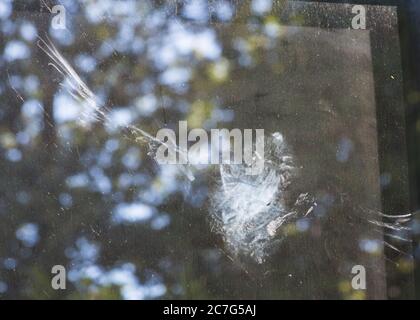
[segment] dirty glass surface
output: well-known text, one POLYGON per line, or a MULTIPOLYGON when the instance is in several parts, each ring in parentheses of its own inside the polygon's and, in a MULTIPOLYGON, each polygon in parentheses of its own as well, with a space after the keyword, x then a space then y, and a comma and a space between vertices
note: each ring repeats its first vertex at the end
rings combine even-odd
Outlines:
POLYGON ((410 215, 401 58, 396 6, 364 5, 366 26, 354 25, 354 5, 290 1, 86 1, 32 1, 0 2, 0 298, 59 299, 363 299, 408 298, 414 297, 412 238, 419 226, 415 216, 410 215), (172 151, 180 158, 189 153, 193 140, 182 147, 182 121, 186 121, 189 130, 202 128, 210 138, 212 129, 238 130, 242 137, 247 129, 264 129, 262 154, 262 140, 254 139, 252 164, 264 163, 262 171, 248 175, 249 163, 202 163, 162 164, 157 160, 162 143, 156 137, 160 129, 172 129, 177 140, 167 142, 166 155, 172 151), (53 266, 63 266, 66 273, 66 290, 52 287, 53 266), (364 288, 355 287, 354 278, 362 269, 366 279, 364 288))

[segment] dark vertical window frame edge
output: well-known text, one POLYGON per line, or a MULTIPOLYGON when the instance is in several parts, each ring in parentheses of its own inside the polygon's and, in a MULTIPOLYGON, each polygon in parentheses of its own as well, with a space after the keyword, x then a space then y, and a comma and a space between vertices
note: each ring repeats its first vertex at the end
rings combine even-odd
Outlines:
MULTIPOLYGON (((400 2, 399 9, 400 33, 404 82, 404 100, 406 108, 406 130, 408 153, 408 157, 410 192, 410 208, 412 212, 417 212, 420 207, 420 196, 419 192, 420 180, 420 142, 419 144, 420 135, 417 130, 417 124, 420 119, 420 101, 410 101, 410 95, 414 92, 420 92, 420 62, 417 60, 420 55, 420 24, 420 6, 412 0, 406 0, 400 2)), ((414 272, 416 292, 416 299, 420 299, 420 264, 417 256, 414 257, 415 268, 414 272)), ((419 237, 413 237, 413 247, 418 249, 419 243, 419 237)))

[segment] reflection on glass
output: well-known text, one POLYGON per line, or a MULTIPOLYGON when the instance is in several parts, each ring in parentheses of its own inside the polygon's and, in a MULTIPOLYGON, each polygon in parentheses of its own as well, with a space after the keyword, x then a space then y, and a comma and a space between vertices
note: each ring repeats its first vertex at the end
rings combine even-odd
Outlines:
MULTIPOLYGON (((248 1, 122 1, 117 4, 107 1, 64 2, 65 28, 52 24, 49 3, 3 1, 0 5, 1 52, 0 165, 4 173, 0 185, 0 297, 42 299, 60 298, 133 299, 177 298, 241 298, 368 299, 410 297, 412 266, 409 241, 417 223, 409 214, 405 188, 384 202, 384 191, 406 186, 405 176, 394 175, 406 167, 406 156, 396 153, 381 130, 386 120, 397 145, 404 147, 403 123, 388 119, 380 100, 399 101, 398 95, 387 97, 380 92, 401 88, 399 45, 378 35, 380 29, 399 39, 394 7, 368 6, 368 16, 377 18, 367 30, 351 30, 351 10, 345 5, 260 0, 248 1), (210 135, 211 129, 264 129, 264 170, 256 175, 246 175, 247 164, 158 165, 155 158, 161 142, 155 138, 159 128, 172 129, 179 136, 179 121, 186 120, 189 130, 201 128, 210 135), (68 288, 64 292, 50 288, 51 267, 62 264, 68 272, 68 288), (366 291, 352 288, 352 267, 360 265, 366 269, 366 291)), ((186 156, 178 141, 167 142, 179 157, 186 156)), ((404 117, 397 101, 393 113, 404 117)))

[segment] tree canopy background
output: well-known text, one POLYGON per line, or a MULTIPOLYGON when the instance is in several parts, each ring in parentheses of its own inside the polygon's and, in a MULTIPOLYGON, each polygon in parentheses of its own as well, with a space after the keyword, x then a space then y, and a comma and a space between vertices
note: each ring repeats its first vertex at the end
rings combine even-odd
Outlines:
MULTIPOLYGON (((0 298, 51 299, 80 299, 229 298, 366 298, 350 289, 349 279, 336 275, 320 276, 304 253, 293 251, 309 241, 305 234, 320 227, 315 223, 301 232, 291 228, 294 244, 283 249, 291 255, 285 261, 279 254, 274 270, 255 271, 260 266, 244 264, 232 258, 224 247, 223 239, 212 231, 206 212, 208 186, 202 177, 189 186, 175 168, 158 166, 148 155, 148 148, 132 136, 98 122, 85 126, 80 124, 81 105, 62 87, 63 77, 49 64, 51 59, 37 46, 38 36, 50 38, 110 112, 111 124, 132 124, 152 133, 165 126, 175 128, 178 120, 186 119, 195 127, 223 127, 235 120, 230 104, 248 109, 262 97, 245 83, 244 75, 278 74, 283 71, 282 56, 273 49, 281 39, 281 21, 272 8, 281 8, 283 1, 256 0, 252 1, 128 1, 59 1, 66 9, 66 30, 57 30, 51 27, 53 1, 5 1, 0 3, 0 263, 0 298), (51 285, 51 268, 55 265, 66 266, 69 279, 66 290, 52 290, 51 285)), ((410 258, 398 257, 398 273, 409 274, 413 271, 410 258)), ((403 288, 394 287, 389 296, 398 298, 406 295, 403 288)), ((418 91, 408 94, 414 105, 420 101, 418 91)), ((415 220, 412 227, 416 234, 420 233, 419 222, 415 220)), ((418 258, 419 248, 413 245, 418 258)), ((413 3, 412 10, 420 10, 413 3)))

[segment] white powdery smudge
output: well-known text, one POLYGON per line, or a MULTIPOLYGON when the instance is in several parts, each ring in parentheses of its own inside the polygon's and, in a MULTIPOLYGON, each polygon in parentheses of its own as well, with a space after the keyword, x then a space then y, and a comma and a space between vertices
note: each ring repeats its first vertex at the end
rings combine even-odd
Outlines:
POLYGON ((212 215, 217 229, 223 236, 228 247, 233 254, 250 256, 259 263, 264 262, 276 233, 277 229, 286 221, 297 213, 293 211, 288 213, 284 203, 284 193, 296 171, 292 157, 282 135, 279 133, 275 133, 266 139, 266 145, 264 157, 264 168, 261 174, 252 176, 246 174, 247 165, 229 165, 225 164, 220 166, 220 183, 211 196, 212 215))
POLYGON ((66 80, 61 86, 66 89, 71 96, 84 105, 82 116, 80 117, 80 121, 84 126, 91 122, 101 120, 106 121, 106 108, 101 108, 101 107, 96 96, 83 81, 71 65, 61 54, 48 37, 46 41, 39 37, 37 45, 52 61, 48 65, 56 69, 66 80))
MULTIPOLYGON (((99 103, 97 97, 82 80, 69 62, 65 59, 54 45, 50 39, 46 41, 39 37, 38 46, 52 61, 49 65, 53 67, 67 80, 63 86, 68 91, 70 95, 84 105, 84 109, 80 118, 80 123, 86 126, 95 121, 102 121, 105 126, 114 126, 111 119, 108 115, 109 109, 99 103)), ((187 157, 186 153, 177 146, 175 142, 170 141, 166 143, 157 139, 142 129, 132 125, 123 125, 120 129, 127 131, 134 136, 136 141, 147 142, 149 150, 148 155, 155 159, 157 148, 162 145, 178 154, 181 159, 185 159, 187 157)), ((196 180, 191 170, 188 166, 180 164, 177 168, 191 181, 196 180)))

